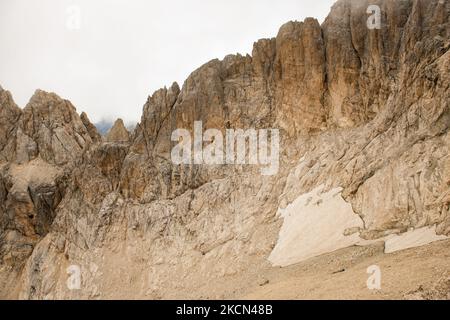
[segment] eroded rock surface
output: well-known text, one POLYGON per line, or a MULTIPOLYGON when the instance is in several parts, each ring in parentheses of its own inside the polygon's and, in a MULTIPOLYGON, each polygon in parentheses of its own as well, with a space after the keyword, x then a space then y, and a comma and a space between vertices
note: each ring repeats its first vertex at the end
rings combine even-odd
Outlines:
MULTIPOLYGON (((283 221, 276 212, 294 207, 295 201, 321 186, 322 197, 339 188, 339 201, 357 223, 348 225, 343 220, 342 243, 354 244, 345 237, 375 240, 427 227, 442 237, 450 235, 450 102, 449 2, 436 0, 376 1, 382 12, 382 29, 368 29, 366 9, 373 1, 339 0, 322 26, 313 18, 284 24, 276 37, 255 42, 251 56, 231 55, 222 60, 212 60, 191 74, 180 89, 177 83, 153 93, 145 104, 141 121, 131 135, 119 120, 104 143, 84 113, 80 118, 69 101, 38 90, 23 111, 16 106, 8 92, 0 89, 0 201, 0 265, 1 297, 18 297, 26 299, 67 298, 230 298, 246 281, 226 284, 227 277, 245 276, 268 265, 268 258, 276 247, 283 221), (192 130, 195 121, 202 121, 204 129, 248 129, 279 128, 281 137, 280 171, 274 176, 262 176, 258 167, 241 165, 174 165, 170 159, 172 130, 183 128, 192 130), (79 290, 68 290, 66 269, 78 265, 83 279, 79 290), (54 173, 41 180, 32 175, 22 178, 30 167, 41 166, 54 173), (217 283, 222 289, 211 294, 207 289, 209 283, 217 283)), ((314 219, 299 221, 299 231, 307 229, 314 219)), ((294 258, 281 257, 285 264, 294 263, 303 251, 294 258)))
POLYGON ((34 248, 50 231, 57 212, 57 208, 65 194, 67 184, 71 176, 74 163, 90 145, 100 141, 100 137, 86 116, 80 118, 72 104, 54 94, 38 90, 23 110, 17 107, 13 101, 10 93, 2 89, 0 111, 1 132, 0 145, 0 200, 0 258, 1 266, 0 281, 8 287, 7 283, 15 284, 34 248))
POLYGON ((117 119, 112 128, 109 131, 106 136, 106 141, 109 142, 113 142, 124 143, 129 142, 130 138, 130 134, 127 129, 126 129, 122 119, 117 119))

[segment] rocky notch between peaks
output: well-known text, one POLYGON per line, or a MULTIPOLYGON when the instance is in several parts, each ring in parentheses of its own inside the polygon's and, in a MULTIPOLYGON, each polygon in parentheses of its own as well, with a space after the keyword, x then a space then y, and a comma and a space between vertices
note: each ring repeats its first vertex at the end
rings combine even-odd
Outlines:
POLYGON ((345 237, 358 236, 357 242, 383 239, 387 243, 417 230, 432 228, 431 240, 450 235, 450 156, 449 23, 450 3, 436 0, 376 1, 382 12, 382 27, 378 30, 368 30, 366 9, 372 2, 361 0, 339 0, 322 25, 312 18, 283 25, 276 38, 260 40, 254 44, 252 56, 231 55, 222 60, 212 60, 192 73, 181 88, 176 84, 158 91, 147 99, 140 122, 131 135, 118 120, 104 141, 84 113, 80 117, 71 103, 53 94, 38 90, 23 110, 17 107, 8 91, 0 90, 0 297, 31 299, 88 298, 219 298, 239 297, 251 286, 258 272, 269 265, 268 258, 275 265, 291 264, 354 244, 345 237), (279 175, 262 177, 258 168, 247 166, 174 166, 170 158, 172 131, 178 128, 193 128, 194 121, 202 121, 205 129, 252 128, 280 128, 282 139, 279 175), (80 266, 82 278, 81 290, 67 290, 67 268, 71 266, 80 266), (294 220, 294 238, 286 238, 279 213, 294 220), (299 244, 318 242, 324 245, 315 251, 299 244), (341 207, 339 212, 323 211, 332 204, 341 207), (299 233, 315 227, 318 231, 311 235, 299 233), (313 218, 324 215, 323 221, 313 218))

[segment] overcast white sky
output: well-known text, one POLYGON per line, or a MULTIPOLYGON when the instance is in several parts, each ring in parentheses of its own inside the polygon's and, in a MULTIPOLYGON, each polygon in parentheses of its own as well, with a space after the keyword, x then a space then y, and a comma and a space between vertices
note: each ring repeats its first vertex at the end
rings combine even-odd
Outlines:
POLYGON ((146 97, 161 87, 170 86, 174 80, 181 85, 190 73, 203 64, 214 58, 221 58, 230 53, 251 53, 253 42, 259 39, 275 36, 280 26, 290 20, 301 20, 312 15, 322 22, 335 0, 184 0, 33 0, 0 0, 0 84, 12 93, 17 104, 23 108, 37 88, 54 92, 64 98, 71 100, 79 112, 86 111, 93 122, 121 117, 127 122, 139 120, 146 97), (81 19, 77 23, 78 9, 81 19))

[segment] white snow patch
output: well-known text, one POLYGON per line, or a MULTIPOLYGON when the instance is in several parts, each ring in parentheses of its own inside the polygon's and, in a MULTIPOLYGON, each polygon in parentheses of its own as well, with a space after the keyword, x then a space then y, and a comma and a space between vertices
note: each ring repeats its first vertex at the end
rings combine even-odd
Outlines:
POLYGON ((449 239, 449 237, 443 235, 439 236, 436 233, 436 226, 432 226, 413 230, 399 235, 394 235, 387 238, 385 244, 385 253, 391 253, 411 248, 423 246, 431 243, 437 241, 449 239))
POLYGON ((349 236, 344 236, 344 230, 351 228, 363 228, 363 222, 360 217, 353 212, 351 205, 344 200, 341 195, 342 188, 338 188, 322 194, 323 186, 321 186, 309 193, 302 195, 284 209, 279 209, 278 213, 284 218, 284 222, 280 232, 278 241, 268 260, 275 266, 286 266, 301 262, 310 258, 331 252, 357 244, 362 241, 358 232, 349 236))

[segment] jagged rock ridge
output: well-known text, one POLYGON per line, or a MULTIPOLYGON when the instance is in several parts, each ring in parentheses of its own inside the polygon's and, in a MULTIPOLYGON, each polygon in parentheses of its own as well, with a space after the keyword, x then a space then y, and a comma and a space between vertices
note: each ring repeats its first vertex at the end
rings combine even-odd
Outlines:
MULTIPOLYGON (((450 3, 436 0, 378 1, 383 13, 383 27, 376 31, 366 27, 368 1, 342 0, 336 3, 322 27, 314 18, 283 25, 276 38, 260 40, 254 44, 252 56, 229 55, 223 61, 213 60, 192 73, 181 88, 176 83, 153 94, 145 104, 141 121, 130 136, 119 120, 104 142, 85 114, 78 116, 71 104, 53 94, 37 91, 24 110, 18 108, 7 91, 0 90, 0 200, 0 251, 2 296, 32 299, 53 298, 153 298, 206 297, 209 283, 220 283, 224 289, 215 298, 231 297, 237 288, 227 286, 223 279, 263 268, 276 245, 282 221, 276 214, 321 185, 324 193, 341 187, 343 197, 363 222, 358 230, 341 230, 347 234, 358 232, 362 240, 374 240, 424 227, 435 226, 438 235, 450 235, 450 185, 449 30, 450 3), (178 128, 193 128, 194 121, 202 121, 205 128, 280 128, 282 137, 280 172, 276 176, 261 177, 257 168, 244 166, 174 166, 170 160, 171 132, 178 128), (83 276, 83 290, 69 291, 66 286, 66 267, 80 265, 83 276), (41 176, 38 168, 44 168, 49 174, 41 176)), ((249 283, 243 280, 238 285, 244 288, 249 283)))
POLYGON ((130 136, 130 135, 127 129, 126 129, 122 119, 118 119, 114 124, 105 137, 107 142, 118 142, 116 143, 125 142, 129 142, 130 136))

